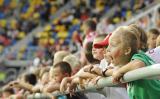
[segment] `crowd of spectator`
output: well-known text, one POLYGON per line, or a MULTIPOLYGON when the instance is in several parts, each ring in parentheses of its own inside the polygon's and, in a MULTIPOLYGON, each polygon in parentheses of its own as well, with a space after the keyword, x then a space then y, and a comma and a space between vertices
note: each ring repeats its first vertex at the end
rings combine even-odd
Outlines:
MULTIPOLYGON (((33 60, 32 66, 28 66, 27 71, 19 76, 15 81, 10 82, 4 86, 0 95, 4 99, 9 97, 14 98, 18 98, 22 99, 32 94, 39 92, 45 94, 54 99, 53 95, 51 93, 63 92, 68 91, 72 94, 74 89, 77 85, 83 88, 90 83, 96 83, 101 77, 112 76, 115 83, 119 79, 116 74, 112 72, 114 70, 117 74, 116 70, 120 70, 124 67, 114 67, 114 65, 122 65, 127 66, 123 62, 127 64, 130 60, 132 53, 141 54, 139 60, 140 61, 147 66, 156 63, 160 63, 159 56, 160 55, 155 52, 159 51, 160 41, 160 35, 159 28, 152 28, 151 30, 149 26, 149 31, 145 30, 148 18, 140 19, 137 25, 133 24, 128 26, 124 26, 117 27, 117 25, 127 21, 132 17, 135 12, 139 11, 153 1, 149 0, 144 1, 142 0, 131 0, 132 7, 130 8, 122 6, 119 0, 114 0, 111 2, 109 2, 103 0, 95 0, 95 2, 86 2, 86 0, 77 0, 75 5, 72 8, 61 13, 59 17, 52 20, 50 25, 46 25, 43 31, 35 35, 32 41, 30 41, 28 45, 23 46, 17 51, 6 56, 9 59, 13 60, 17 59, 22 60, 33 60), (130 47, 133 52, 129 51, 125 53, 123 57, 116 57, 117 55, 121 56, 120 52, 115 53, 111 48, 115 49, 114 44, 118 46, 118 49, 120 44, 124 47, 130 47), (116 4, 116 10, 113 15, 114 16, 102 18, 103 14, 108 12, 116 4), (110 39, 120 41, 117 43, 110 43, 109 40, 110 39), (145 57, 146 61, 142 60, 143 56, 145 57), (119 36, 115 33, 122 33, 119 36), (147 64, 144 62, 151 60, 147 64), (135 50, 132 44, 135 44, 135 50), (119 38, 123 38, 123 45, 122 43, 122 39, 119 38), (134 41, 136 37, 137 42, 134 41), (107 65, 109 68, 105 69, 107 65), (129 38, 124 38, 127 36, 129 38), (117 59, 116 61, 113 59, 117 59)), ((39 10, 41 9, 45 3, 40 1, 33 1, 30 6, 31 6, 31 10, 23 10, 20 14, 21 18, 26 21, 37 22, 42 21, 42 23, 45 21, 49 21, 49 15, 46 20, 43 15, 43 10, 39 10), (37 20, 34 20, 34 16, 36 16, 37 20), (36 8, 32 8, 32 7, 36 7, 37 10, 33 11, 36 8), (27 18, 31 16, 31 20, 27 18), (35 6, 37 3, 40 6, 35 6)), ((23 25, 16 25, 14 24, 19 24, 17 20, 10 21, 13 25, 8 25, 7 21, 1 20, 7 30, 3 33, 3 27, 2 30, 2 35, 1 39, 5 35, 10 37, 9 41, 10 40, 16 40, 23 39, 28 31, 23 30, 23 25)), ((93 94, 80 93, 78 91, 72 98, 69 94, 62 96, 57 96, 58 99, 63 98, 76 99, 97 99, 96 96, 93 98, 93 94)), ((115 93, 117 92, 113 90, 119 90, 118 94, 106 94, 110 96, 110 97, 115 96, 117 98, 109 98, 112 99, 129 99, 125 88, 119 89, 110 88, 115 93)), ((151 85, 150 89, 154 92, 156 98, 159 94, 155 91, 155 86, 154 89, 151 85)), ((160 20, 159 18, 156 18, 155 24, 159 27, 160 20)), ((11 44, 5 45, 0 41, 0 51, 3 47, 11 44)), ((137 65, 133 59, 132 67, 137 66, 142 65, 142 64, 137 65)), ((100 98, 105 97, 98 94, 95 94, 100 98)), ((108 93, 108 91, 104 88, 105 89, 104 93, 108 93)), ((28 7, 28 5, 23 5, 22 7, 28 7)), ((144 92, 146 95, 145 91, 149 92, 151 90, 145 90, 144 92)), ((143 96, 140 92, 139 96, 143 96)), ((129 94, 130 98, 133 95, 129 94)), ((159 15, 159 8, 158 10, 158 17, 159 15)), ((54 11, 51 11, 52 15, 54 11)), ((120 74, 120 77, 124 76, 120 74)), ((132 94, 136 94, 133 91, 132 94)), ((25 0, 22 2, 26 2, 25 0)), ((11 43, 14 41, 10 41, 11 43)), ((123 48, 119 49, 122 50, 123 48)))
POLYGON ((135 12, 139 11, 139 9, 143 8, 154 1, 151 0, 145 1, 142 0, 138 1, 131 0, 130 4, 131 2, 132 7, 125 6, 118 0, 105 1, 103 0, 95 0, 95 2, 88 2, 84 0, 77 0, 72 8, 68 10, 67 9, 63 12, 61 14, 59 17, 52 20, 50 25, 45 26, 43 31, 38 33, 34 36, 32 41, 27 45, 22 47, 21 49, 14 52, 9 55, 8 56, 9 59, 32 59, 35 57, 42 57, 47 56, 49 51, 50 47, 55 50, 55 52, 58 50, 69 50, 73 52, 77 51, 80 47, 75 44, 75 42, 81 43, 81 39, 82 39, 84 34, 81 32, 82 28, 82 22, 89 18, 93 18, 96 23, 98 24, 97 27, 97 32, 100 34, 113 32, 112 31, 116 28, 117 24, 121 24, 125 22, 131 18, 135 12), (110 10, 113 6, 114 6, 116 10, 115 11, 112 16, 104 18, 101 17, 110 10), (73 49, 70 48, 72 45, 73 49), (29 52, 33 51, 32 52, 32 53, 29 52))

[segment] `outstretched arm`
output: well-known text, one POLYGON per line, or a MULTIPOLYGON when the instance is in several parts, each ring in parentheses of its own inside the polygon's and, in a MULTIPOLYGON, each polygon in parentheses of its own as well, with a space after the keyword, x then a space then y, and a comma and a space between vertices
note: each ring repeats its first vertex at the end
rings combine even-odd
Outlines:
POLYGON ((119 82, 120 78, 126 73, 133 70, 140 68, 145 66, 145 63, 140 60, 134 60, 125 65, 114 71, 112 75, 113 79, 113 82, 119 82))

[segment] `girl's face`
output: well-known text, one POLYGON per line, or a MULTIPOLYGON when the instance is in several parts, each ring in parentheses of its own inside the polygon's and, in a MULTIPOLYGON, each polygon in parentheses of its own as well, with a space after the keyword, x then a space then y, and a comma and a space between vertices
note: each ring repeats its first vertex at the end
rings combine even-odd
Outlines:
POLYGON ((150 33, 149 35, 148 33, 148 38, 147 42, 149 50, 150 49, 152 49, 156 47, 156 40, 158 36, 155 34, 150 33))
POLYGON ((113 33, 109 40, 109 45, 107 49, 108 54, 107 52, 107 54, 110 56, 111 60, 111 63, 115 65, 115 66, 120 65, 121 65, 124 60, 123 60, 125 55, 124 54, 123 42, 122 42, 118 33, 114 33, 114 35, 113 33))
MULTIPOLYGON (((104 57, 105 52, 105 48, 94 48, 94 45, 92 48, 92 53, 94 58, 100 60, 102 60, 104 57)), ((98 40, 98 38, 96 41, 96 38, 93 42, 93 45, 98 42, 102 40, 98 40)))

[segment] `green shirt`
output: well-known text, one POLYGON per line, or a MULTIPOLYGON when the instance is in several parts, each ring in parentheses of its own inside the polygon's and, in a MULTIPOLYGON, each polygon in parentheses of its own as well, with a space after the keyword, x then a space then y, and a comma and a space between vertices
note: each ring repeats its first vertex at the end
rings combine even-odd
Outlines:
MULTIPOLYGON (((127 90, 128 94, 130 98, 131 99, 160 99, 160 81, 158 80, 152 80, 140 79, 142 80, 138 80, 128 83, 127 90)), ((145 66, 149 66, 155 63, 154 62, 154 61, 143 52, 141 51, 137 54, 133 55, 132 60, 133 60, 137 59, 142 61, 147 65, 145 66)))

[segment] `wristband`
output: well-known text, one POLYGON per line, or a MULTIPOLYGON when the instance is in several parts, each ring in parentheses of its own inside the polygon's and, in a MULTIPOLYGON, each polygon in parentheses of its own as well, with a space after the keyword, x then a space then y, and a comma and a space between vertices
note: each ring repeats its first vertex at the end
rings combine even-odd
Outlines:
POLYGON ((104 77, 108 76, 104 73, 109 69, 107 67, 103 72, 102 70, 102 74, 104 77))

